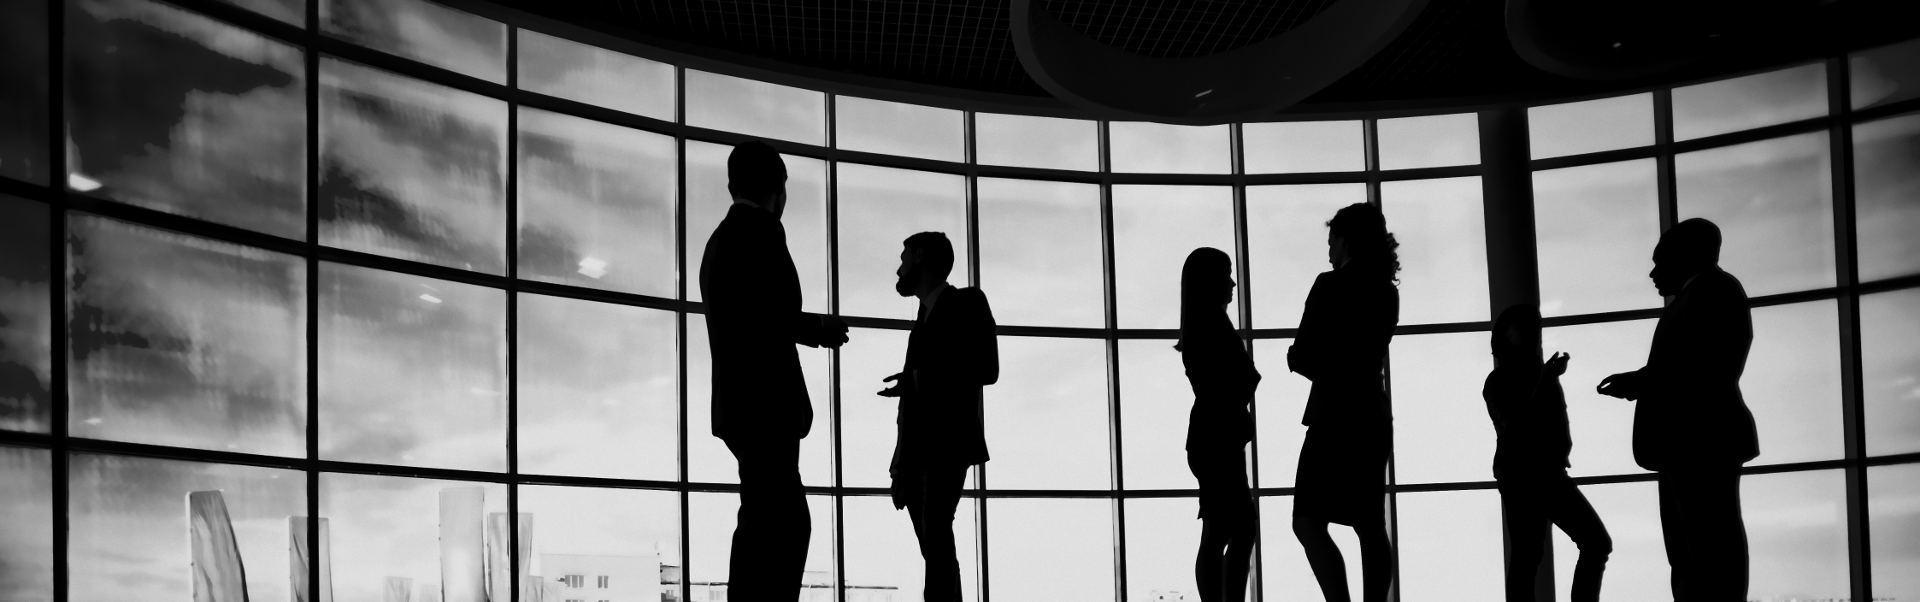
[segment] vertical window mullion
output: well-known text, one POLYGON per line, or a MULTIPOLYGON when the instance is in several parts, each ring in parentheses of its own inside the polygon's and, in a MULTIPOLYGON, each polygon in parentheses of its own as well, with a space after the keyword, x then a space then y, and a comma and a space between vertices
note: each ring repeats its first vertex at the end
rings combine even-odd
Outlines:
MULTIPOLYGON (((963 159, 966 164, 967 201, 968 205, 968 228, 971 278, 975 286, 985 290, 982 280, 978 199, 978 169, 976 131, 976 113, 972 111, 963 111, 963 159)), ((979 594, 980 602, 988 602, 988 556, 987 515, 984 495, 977 495, 970 502, 975 508, 975 522, 976 590, 979 594)), ((987 464, 983 463, 974 466, 974 487, 976 492, 985 490, 987 486, 987 464)))
POLYGON ((1852 599, 1872 600, 1872 573, 1868 475, 1863 460, 1866 456, 1860 309, 1853 152, 1850 86, 1847 58, 1843 55, 1827 60, 1830 160, 1837 284, 1841 292, 1837 300, 1842 400, 1844 455, 1848 461, 1845 473, 1850 586, 1852 599))
MULTIPOLYGON (((1251 304, 1253 294, 1250 273, 1250 249, 1247 204, 1247 180, 1245 176, 1245 151, 1244 124, 1237 122, 1229 125, 1230 157, 1231 161, 1234 237, 1235 277, 1238 282, 1237 297, 1241 342, 1251 360, 1255 351, 1250 339, 1254 326, 1251 304)), ((1251 599, 1260 602, 1264 599, 1262 583, 1263 575, 1261 568, 1262 551, 1256 546, 1250 558, 1249 583, 1253 591, 1251 599)), ((1248 479, 1257 490, 1258 484, 1260 443, 1256 426, 1254 436, 1244 452, 1247 456, 1248 479)), ((1249 418, 1257 425, 1258 403, 1248 403, 1249 418)), ((1255 497, 1255 516, 1259 515, 1259 497, 1255 497)), ((1255 532, 1256 541, 1260 535, 1255 532)))
POLYGON ((1105 270, 1106 362, 1109 414, 1109 440, 1111 496, 1109 502, 1113 515, 1111 530, 1115 550, 1113 579, 1117 598, 1124 598, 1126 590, 1126 568, 1125 509, 1120 492, 1124 490, 1122 424, 1118 342, 1115 332, 1117 321, 1115 233, 1113 223, 1113 176, 1111 166, 1112 153, 1109 121, 1098 121, 1096 147, 1099 153, 1101 210, 1102 216, 1103 266, 1105 270))
MULTIPOLYGON (((509 479, 507 495, 507 508, 510 585, 508 599, 517 602, 519 598, 519 567, 530 560, 519 557, 519 497, 521 485, 518 457, 518 301, 520 296, 518 282, 518 175, 519 105, 514 94, 505 99, 507 112, 505 161, 506 167, 505 197, 506 209, 505 273, 508 277, 505 304, 506 350, 505 365, 507 386, 506 397, 506 462, 509 479)), ((518 28, 509 26, 506 30, 507 42, 506 86, 508 90, 518 90, 518 28)))
MULTIPOLYGON (((320 284, 319 277, 320 266, 317 254, 319 224, 320 176, 319 51, 309 44, 302 48, 305 69, 306 137, 306 220, 305 224, 306 310, 306 400, 307 404, 306 461, 317 464, 319 459, 320 377, 318 353, 320 284)), ((323 590, 322 579, 331 577, 320 572, 320 559, 331 552, 322 548, 319 469, 310 465, 304 472, 306 479, 308 600, 319 600, 323 590)), ((319 1, 308 1, 305 12, 305 30, 308 36, 316 35, 319 25, 319 1)))
MULTIPOLYGON (((841 367, 841 349, 829 349, 828 395, 832 418, 830 422, 831 436, 830 442, 831 484, 834 494, 830 496, 833 567, 832 587, 834 599, 838 602, 846 602, 844 516, 844 484, 842 448, 841 367)), ((837 170, 839 154, 837 150, 837 95, 825 93, 825 145, 828 149, 826 193, 828 246, 830 313, 837 316, 840 312, 838 298, 837 199, 838 193, 837 170)))
MULTIPOLYGON (((64 127, 49 128, 48 181, 52 203, 48 210, 49 312, 51 368, 49 378, 50 425, 54 447, 50 454, 52 535, 52 593, 54 602, 66 602, 69 598, 69 571, 68 554, 70 529, 68 425, 68 343, 65 332, 68 313, 66 302, 67 281, 66 234, 68 186, 64 127)), ((47 0, 49 122, 58 126, 65 126, 65 1, 47 0)))
MULTIPOLYGON (((681 600, 691 600, 691 564, 690 495, 688 482, 692 479, 690 473, 688 413, 690 409, 688 374, 688 314, 685 300, 689 297, 687 280, 698 276, 687 272, 687 243, 690 239, 687 233, 687 139, 683 129, 675 129, 676 161, 676 200, 677 240, 676 253, 679 300, 683 303, 676 312, 677 401, 679 409, 678 423, 679 479, 677 490, 679 509, 679 547, 681 568, 678 587, 681 600)), ((685 68, 675 65, 675 112, 673 120, 677 126, 685 123, 685 68)))

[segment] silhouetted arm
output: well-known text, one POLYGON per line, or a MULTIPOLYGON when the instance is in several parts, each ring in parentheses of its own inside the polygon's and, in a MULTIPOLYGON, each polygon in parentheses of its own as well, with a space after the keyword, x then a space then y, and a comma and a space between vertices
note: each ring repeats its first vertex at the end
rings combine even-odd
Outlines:
POLYGON ((1182 352, 1182 360, 1191 386, 1197 399, 1208 400, 1221 400, 1244 403, 1252 399, 1261 376, 1251 363, 1237 335, 1212 340, 1191 342, 1193 349, 1182 352))
POLYGON ((1326 372, 1328 348, 1321 340, 1330 325, 1324 323, 1329 317, 1326 306, 1332 288, 1328 283, 1332 273, 1323 273, 1317 277, 1306 299, 1297 335, 1287 354, 1288 369, 1311 380, 1319 380, 1326 372))

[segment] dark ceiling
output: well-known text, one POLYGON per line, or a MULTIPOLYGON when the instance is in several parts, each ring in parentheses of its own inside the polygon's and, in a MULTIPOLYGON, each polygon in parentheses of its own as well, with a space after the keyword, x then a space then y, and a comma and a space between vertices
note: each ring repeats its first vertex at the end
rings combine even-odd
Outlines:
MULTIPOLYGON (((500 2, 518 10, 684 54, 716 57, 766 71, 804 73, 816 79, 844 79, 866 89, 877 87, 976 98, 1045 110, 1063 108, 1023 70, 1011 36, 1010 0, 550 0, 538 3, 500 2)), ((1508 0, 1431 0, 1409 27, 1364 64, 1287 112, 1304 114, 1383 110, 1414 111, 1506 101, 1541 101, 1647 87, 1817 57, 1920 34, 1913 20, 1897 17, 1902 1, 1846 0, 1749 1, 1621 0, 1583 6, 1608 11, 1617 27, 1636 27, 1645 22, 1695 23, 1661 14, 1678 5, 1700 11, 1768 9, 1791 15, 1791 33, 1756 25, 1702 61, 1653 76, 1597 81, 1558 76, 1527 63, 1508 41, 1504 13, 1508 0)), ((1063 22, 1094 39, 1136 53, 1156 57, 1197 57, 1235 49, 1280 35, 1314 17, 1338 0, 1205 1, 1101 0, 1033 0, 1063 22)))

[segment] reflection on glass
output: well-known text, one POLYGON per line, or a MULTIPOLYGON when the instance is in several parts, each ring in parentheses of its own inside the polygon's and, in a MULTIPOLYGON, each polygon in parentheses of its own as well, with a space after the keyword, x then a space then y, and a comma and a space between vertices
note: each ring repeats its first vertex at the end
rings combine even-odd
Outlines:
MULTIPOLYGON (((539 594, 529 595, 531 588, 545 588, 546 601, 595 596, 625 600, 678 600, 678 569, 683 566, 680 557, 680 505, 678 492, 664 491, 535 486, 520 486, 518 505, 520 516, 519 547, 531 550, 531 557, 518 560, 523 576, 521 600, 543 600, 539 594), (583 577, 577 583, 564 580, 573 575, 583 577)), ((496 593, 491 600, 505 599, 496 593)))
MULTIPOLYGON (((1658 506, 1658 488, 1655 482, 1631 482, 1614 484, 1580 486, 1581 491, 1605 525, 1614 545, 1606 566, 1601 592, 1602 602, 1639 602, 1651 600, 1671 600, 1670 578, 1658 506)), ((1571 599, 1571 585, 1579 550, 1566 535, 1556 528, 1550 530, 1553 541, 1554 583, 1557 599, 1571 599)), ((1746 523, 1750 538, 1755 530, 1752 516, 1747 516, 1746 523)), ((1755 591, 1750 586, 1748 599, 1766 600, 1770 598, 1754 596, 1755 591)))
POLYGON ((958 162, 964 160, 964 114, 955 110, 845 96, 835 97, 836 123, 836 145, 843 149, 958 162))
MULTIPOLYGON (((1548 328, 1543 329, 1543 353, 1567 352, 1571 357, 1566 374, 1561 377, 1562 388, 1566 397, 1572 446, 1570 454, 1570 473, 1575 476, 1636 473, 1645 472, 1633 460, 1630 445, 1635 403, 1596 394, 1595 388, 1601 380, 1610 375, 1639 369, 1644 366, 1657 320, 1646 319, 1629 321, 1548 328)), ((1763 441, 1763 452, 1772 443, 1763 441)), ((1750 361, 1748 374, 1755 368, 1750 361)))
POLYGON ((425 0, 318 0, 322 32, 353 43, 496 83, 505 83, 507 36, 506 27, 501 23, 425 0))
POLYGON ((688 69, 684 71, 685 92, 685 116, 686 124, 743 134, 815 145, 825 145, 825 95, 821 92, 688 69))
POLYGON ((1254 413, 1256 427, 1255 456, 1257 467, 1256 485, 1265 488, 1293 486, 1301 447, 1306 429, 1301 423, 1312 382, 1287 370, 1286 350, 1292 343, 1292 339, 1255 339, 1253 343, 1253 360, 1262 377, 1255 394, 1254 413))
POLYGON ((1920 566, 1920 539, 1911 536, 1920 532, 1920 464, 1868 467, 1868 494, 1870 562, 1872 578, 1872 598, 1880 600, 1911 600, 1920 598, 1920 571, 1913 571, 1911 567, 1920 566))
POLYGON ((305 238, 305 74, 301 50, 243 30, 166 5, 140 0, 91 0, 75 4, 68 23, 69 188, 159 210, 294 238, 305 238))
POLYGON ((1109 126, 1111 163, 1111 170, 1116 172, 1179 173, 1228 173, 1232 171, 1229 127, 1225 125, 1209 126, 1185 126, 1145 122, 1111 122, 1109 126))
MULTIPOLYGON (((192 600, 192 505, 189 494, 223 501, 229 527, 238 545, 238 560, 245 569, 247 597, 251 600, 277 602, 290 601, 291 566, 288 560, 293 518, 307 515, 305 477, 297 471, 231 465, 84 454, 74 454, 69 465, 68 599, 77 602, 100 602, 129 600, 192 600)), ((353 554, 342 554, 338 526, 334 528, 333 568, 337 587, 343 565, 353 554)), ((217 529, 216 513, 202 514, 217 529)), ((340 599, 370 599, 374 597, 344 596, 340 599)))
MULTIPOLYGON (((1193 556, 1200 543, 1201 523, 1196 517, 1200 507, 1195 497, 1131 499, 1124 501, 1125 536, 1128 543, 1125 561, 1127 572, 1127 599, 1151 601, 1170 600, 1199 600, 1193 556)), ((1250 589, 1246 599, 1253 599, 1250 589)))
POLYGON ((506 107, 504 102, 327 58, 321 62, 321 141, 320 242, 328 245, 490 273, 500 273, 504 262, 506 107))
MULTIPOLYGON (((738 483, 736 460, 722 441, 711 434, 711 359, 707 327, 703 315, 687 314, 686 330, 687 336, 686 365, 689 479, 697 482, 738 483)), ((810 434, 801 441, 800 472, 803 483, 809 486, 832 486, 832 406, 829 402, 829 355, 826 351, 803 348, 799 355, 803 374, 814 410, 814 421, 810 434)))
POLYGON ((1851 105, 1855 110, 1920 97, 1920 55, 1920 39, 1903 42, 1868 50, 1851 55, 1848 62, 1851 105))
POLYGON ((1377 120, 1380 169, 1397 169, 1477 164, 1479 160, 1478 115, 1471 113, 1386 119, 1377 120))
MULTIPOLYGON (((841 468, 843 485, 855 487, 888 487, 891 483, 889 472, 896 444, 898 409, 903 400, 880 396, 876 393, 893 385, 882 380, 901 371, 904 362, 908 337, 907 330, 855 329, 848 337, 860 343, 847 345, 840 351, 842 431, 841 468)), ((906 304, 916 303, 913 298, 900 300, 906 304)), ((987 387, 990 391, 1000 385, 987 387)))
POLYGON ((521 89, 669 121, 674 119, 676 97, 674 66, 521 28, 518 32, 518 84, 521 89))
POLYGON ((1359 171, 1365 169, 1363 126, 1362 121, 1327 121, 1323 122, 1287 122, 1247 123, 1242 126, 1244 167, 1246 174, 1359 171))
POLYGON ((518 297, 518 437, 519 471, 526 473, 665 480, 678 479, 678 406, 676 338, 677 320, 672 313, 652 309, 534 295, 518 297))
POLYGON ((1435 180, 1386 182, 1381 185, 1382 204, 1388 230, 1397 237, 1400 265, 1400 324, 1489 320, 1484 214, 1481 201, 1482 188, 1478 176, 1435 180))
POLYGON ((988 586, 990 599, 1011 600, 1097 600, 1114 599, 1113 501, 1069 499, 996 499, 987 501, 989 554, 988 586))
POLYGON ((1083 327, 1101 328, 1105 323, 1099 191, 1097 185, 1010 179, 980 178, 977 183, 982 290, 989 293, 991 308, 998 324, 1083 327))
POLYGON ((675 295, 675 198, 677 186, 674 138, 549 112, 522 108, 519 121, 518 276, 529 279, 669 297, 675 295))
POLYGON ((1099 169, 1098 122, 1033 116, 976 113, 975 118, 975 139, 977 160, 979 164, 1091 171, 1099 169))
MULTIPOLYGON (((887 496, 850 496, 843 498, 845 521, 845 582, 848 602, 919 602, 923 600, 925 563, 920 554, 916 538, 907 511, 895 509, 887 496)), ((952 527, 955 535, 956 557, 959 563, 962 600, 970 602, 979 600, 976 500, 963 498, 957 507, 952 527)))
POLYGON ((45 205, 0 195, 0 429, 45 432, 49 429, 51 405, 51 352, 52 314, 49 295, 50 280, 48 210, 45 205))
POLYGON ((1318 275, 1331 269, 1328 259, 1328 232, 1326 224, 1341 207, 1366 201, 1365 184, 1255 186, 1246 188, 1246 209, 1249 282, 1240 284, 1248 287, 1253 314, 1252 326, 1256 328, 1290 328, 1297 327, 1307 294, 1318 275))
POLYGON ((1123 482, 1127 489, 1189 489, 1198 487, 1186 462, 1185 442, 1194 395, 1186 378, 1180 353, 1173 348, 1174 341, 1165 339, 1137 339, 1119 341, 1119 370, 1123 482))
POLYGON ((1588 101, 1531 107, 1527 108, 1527 116, 1531 158, 1538 159, 1652 145, 1654 141, 1653 122, 1653 102, 1650 92, 1588 101))
MULTIPOLYGON (((1324 600, 1324 595, 1290 526, 1294 498, 1290 496, 1260 497, 1259 502, 1262 516, 1257 556, 1261 574, 1260 581, 1265 600, 1324 600)), ((1347 580, 1347 591, 1357 596, 1362 590, 1362 569, 1358 552, 1358 541, 1352 529, 1335 526, 1328 529, 1330 536, 1342 552, 1347 580)))
POLYGON ((1655 160, 1641 160, 1541 171, 1533 173, 1535 234, 1538 252, 1540 308, 1543 316, 1560 316, 1658 307, 1661 299, 1646 275, 1651 268, 1651 256, 1660 234, 1655 160))
POLYGON ((1000 382, 985 389, 985 427, 989 453, 995 459, 987 464, 987 487, 994 489, 1105 489, 1111 486, 1108 437, 1109 415, 1106 376, 1106 352, 1103 340, 1001 336, 998 341, 1001 364, 1000 382))
POLYGON ((910 319, 916 310, 914 300, 901 297, 893 290, 905 238, 922 231, 944 232, 952 245, 955 260, 948 280, 956 286, 970 285, 965 182, 962 176, 842 163, 838 166, 837 195, 840 308, 842 314, 910 319))
POLYGON ((297 257, 77 215, 71 219, 68 241, 70 279, 68 336, 69 342, 70 432, 76 436, 292 456, 304 454, 306 423, 306 276, 304 262, 297 257))
POLYGON ((1831 174, 1828 165, 1829 145, 1824 131, 1679 155, 1675 159, 1678 218, 1704 217, 1714 222, 1722 232, 1721 266, 1741 280, 1749 296, 1755 296, 1832 286, 1835 278, 1831 174))
POLYGON ((241 7, 284 22, 298 24, 303 22, 304 9, 308 0, 219 0, 226 3, 241 7))
MULTIPOLYGON (((691 542, 687 576, 694 589, 691 600, 728 600, 724 593, 728 578, 732 539, 736 526, 739 507, 738 495, 733 493, 708 493, 696 492, 690 494, 688 509, 691 542)), ((807 496, 808 509, 811 520, 810 537, 800 588, 802 600, 834 600, 832 575, 834 565, 833 544, 835 533, 831 500, 824 496, 807 496)))
POLYGON ((1859 301, 1860 345, 1865 424, 1865 443, 1869 455, 1884 455, 1920 451, 1920 346, 1913 343, 1920 340, 1920 288, 1861 296, 1859 301))
POLYGON ((1764 73, 1672 89, 1673 135, 1676 140, 1684 140, 1823 116, 1828 111, 1825 67, 1821 62, 1764 73))
POLYGON ((364 268, 323 263, 320 274, 319 337, 320 455, 326 459, 447 468, 504 471, 506 464, 505 300, 503 291, 364 268))
POLYGON ((0 176, 20 179, 45 184, 48 170, 49 100, 48 54, 49 50, 47 7, 46 2, 8 2, 0 5, 0 80, 8 83, 0 89, 0 176))
MULTIPOLYGON (((337 600, 389 600, 384 592, 396 590, 410 593, 413 600, 459 599, 485 599, 466 595, 488 582, 485 547, 508 545, 501 538, 504 532, 490 523, 504 521, 507 510, 507 489, 501 484, 346 474, 320 474, 320 514, 327 522, 330 538, 332 583, 337 600)), ((533 545, 539 546, 542 520, 556 520, 552 512, 533 515, 533 545)), ((524 501, 520 511, 524 514, 539 512, 524 501)), ((569 508, 569 512, 587 514, 587 508, 569 508)), ((611 531, 611 525, 600 523, 596 528, 611 531)))
MULTIPOLYGON (((824 161, 788 156, 782 157, 788 172, 786 205, 781 221, 786 233, 787 246, 794 261, 801 285, 804 312, 826 313, 830 305, 827 265, 826 167, 824 161)), ((727 189, 726 161, 732 147, 687 140, 685 157, 686 167, 686 294, 688 300, 701 300, 698 281, 707 241, 730 209, 731 197, 727 189)), ((897 261, 897 249, 891 256, 897 261)))
POLYGON ((53 602, 53 562, 50 454, 44 450, 0 446, 0 481, 8 484, 0 490, 0 520, 7 525, 7 536, 0 539, 0 598, 22 602, 53 602))
POLYGON ((1490 480, 1496 437, 1480 392, 1486 377, 1493 367, 1487 332, 1395 336, 1389 349, 1393 415, 1395 481, 1401 483, 1422 483, 1490 480))
MULTIPOLYGON (((1114 186, 1112 193, 1113 242, 1115 257, 1115 284, 1118 325, 1122 328, 1178 328, 1180 271, 1188 254, 1198 247, 1213 247, 1233 256, 1235 241, 1231 189, 1223 186, 1114 186)), ((1237 308, 1229 311, 1238 325, 1237 308)))
MULTIPOLYGON (((1468 490, 1400 494, 1396 497, 1397 515, 1398 588, 1410 599, 1467 600, 1488 598, 1490 592, 1503 591, 1504 560, 1500 498, 1494 490, 1468 490)), ((1396 451, 1397 461, 1405 461, 1409 454, 1396 451)))
POLYGON ((1833 300, 1752 309, 1754 339, 1741 383, 1742 394, 1757 423, 1761 454, 1750 463, 1759 464, 1838 459, 1844 457, 1837 305, 1833 300))
POLYGON ((1858 124, 1852 129, 1856 232, 1859 278, 1864 282, 1920 273, 1920 238, 1913 235, 1920 230, 1920 113, 1858 124))

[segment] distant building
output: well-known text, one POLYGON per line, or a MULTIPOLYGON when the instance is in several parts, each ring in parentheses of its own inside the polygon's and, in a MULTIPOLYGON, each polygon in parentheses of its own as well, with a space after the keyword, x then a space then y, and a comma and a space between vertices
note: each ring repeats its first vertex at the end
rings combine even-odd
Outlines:
POLYGON ((1191 599, 1188 594, 1179 590, 1157 590, 1150 590, 1148 599, 1154 602, 1187 602, 1191 599))
POLYGON ((662 573, 658 554, 648 553, 632 556, 600 555, 546 554, 541 556, 542 580, 549 586, 542 602, 662 602, 662 573))

